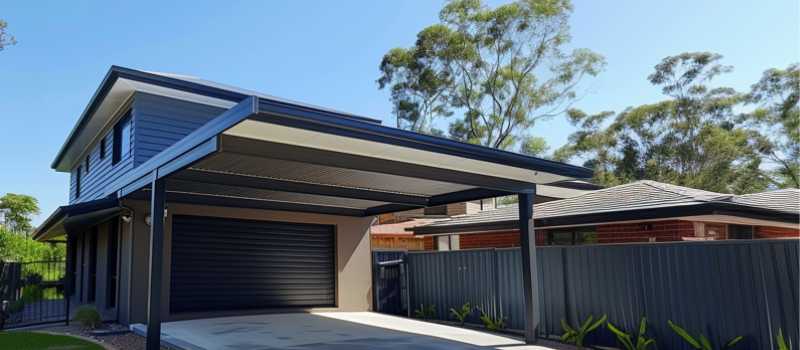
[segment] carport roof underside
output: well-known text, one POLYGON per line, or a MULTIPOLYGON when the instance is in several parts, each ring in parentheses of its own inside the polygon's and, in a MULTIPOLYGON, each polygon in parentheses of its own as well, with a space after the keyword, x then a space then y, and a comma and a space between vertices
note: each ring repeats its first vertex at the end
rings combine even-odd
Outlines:
MULTIPOLYGON (((535 185, 591 176, 591 171, 584 168, 384 126, 370 120, 315 107, 258 96, 248 96, 216 118, 107 186, 105 192, 106 198, 149 199, 149 185, 156 179, 166 179, 167 203, 171 202, 294 211, 353 216, 367 216, 489 197, 534 191, 535 185)), ((171 83, 170 88, 192 89, 192 84, 171 83)), ((134 71, 146 77, 153 73, 134 71)), ((40 236, 53 234, 39 231, 40 236)))

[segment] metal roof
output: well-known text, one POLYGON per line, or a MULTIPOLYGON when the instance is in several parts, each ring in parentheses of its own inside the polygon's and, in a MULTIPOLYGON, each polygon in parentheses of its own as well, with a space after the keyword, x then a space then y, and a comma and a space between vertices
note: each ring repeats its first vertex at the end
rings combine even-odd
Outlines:
MULTIPOLYGON (((785 220, 793 217, 779 214, 793 214, 796 222, 800 213, 800 192, 796 189, 775 191, 738 196, 695 189, 646 180, 631 183, 594 191, 579 196, 534 205, 534 219, 538 221, 537 226, 542 227, 561 225, 598 223, 625 220, 627 213, 648 213, 646 217, 653 217, 675 215, 699 208, 721 210, 742 210, 753 209, 764 214, 772 211, 785 220)), ((482 227, 491 228, 515 227, 519 209, 516 204, 505 207, 453 218, 433 223, 413 229, 417 233, 466 232, 478 230, 482 227)), ((627 216, 628 219, 646 218, 644 216, 627 216)))

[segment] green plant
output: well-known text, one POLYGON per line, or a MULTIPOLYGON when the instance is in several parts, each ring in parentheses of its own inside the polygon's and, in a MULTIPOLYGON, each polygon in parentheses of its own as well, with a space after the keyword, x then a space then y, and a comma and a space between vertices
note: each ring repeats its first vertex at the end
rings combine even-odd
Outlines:
POLYGON ((615 326, 611 322, 607 322, 607 326, 611 332, 615 334, 619 342, 623 345, 626 350, 647 350, 650 346, 655 344, 655 339, 646 337, 646 318, 642 316, 639 326, 638 333, 635 344, 632 340, 633 336, 624 332, 615 326))
POLYGON ((460 309, 450 308, 450 312, 453 317, 458 320, 460 325, 463 326, 467 317, 472 313, 473 309, 470 303, 466 301, 466 303, 462 305, 460 309))
POLYGON ((73 320, 79 323, 83 327, 91 329, 96 329, 102 324, 102 320, 99 313, 94 306, 82 306, 77 309, 73 320))
POLYGON ((480 319, 484 324, 485 328, 491 331, 496 331, 504 329, 506 326, 505 321, 506 317, 493 318, 488 314, 480 310, 480 319))
POLYGON ((589 315, 585 321, 578 327, 573 327, 568 324, 566 320, 562 319, 561 323, 564 333, 561 337, 561 340, 567 343, 576 345, 579 349, 583 349, 585 337, 606 322, 608 316, 604 315, 593 323, 594 315, 589 315))
POLYGON ((423 319, 432 319, 436 318, 436 309, 434 304, 429 305, 421 304, 419 309, 414 310, 415 317, 423 319))
MULTIPOLYGON (((669 320, 667 321, 670 328, 686 342, 695 349, 702 350, 714 350, 715 348, 704 334, 699 334, 697 338, 690 335, 686 330, 669 320)), ((732 348, 743 339, 743 336, 736 336, 727 341, 720 349, 728 349, 732 348)))
POLYGON ((778 346, 778 350, 790 350, 792 349, 790 344, 787 344, 787 343, 782 332, 782 329, 779 328, 778 333, 776 336, 776 341, 778 346))
POLYGON ((21 299, 19 299, 12 302, 10 302, 7 311, 9 315, 14 314, 20 312, 24 309, 25 305, 25 302, 21 299))
POLYGON ((23 300, 25 304, 30 304, 42 300, 44 297, 44 290, 38 285, 30 285, 23 287, 21 300, 23 300))

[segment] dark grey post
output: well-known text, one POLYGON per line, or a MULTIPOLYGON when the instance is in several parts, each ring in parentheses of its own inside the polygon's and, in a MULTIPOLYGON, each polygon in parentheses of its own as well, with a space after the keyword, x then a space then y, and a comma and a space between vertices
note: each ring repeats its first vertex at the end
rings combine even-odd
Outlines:
POLYGON ((151 231, 149 285, 148 304, 148 317, 146 347, 147 350, 160 350, 161 319, 161 302, 163 259, 164 235, 164 224, 165 202, 166 192, 164 179, 158 179, 155 175, 151 189, 151 231))
POLYGON ((538 287, 536 261, 536 242, 534 230, 533 215, 533 206, 535 194, 535 189, 530 193, 522 193, 518 194, 519 215, 519 225, 523 271, 524 304, 525 310, 525 342, 531 344, 536 342, 536 330, 539 320, 538 293, 538 287))
POLYGON ((65 251, 66 251, 65 271, 63 285, 64 286, 63 291, 65 303, 65 324, 69 327, 70 319, 70 308, 72 291, 74 287, 72 282, 73 278, 73 262, 71 258, 75 254, 70 251, 76 249, 74 242, 73 235, 70 235, 70 231, 66 231, 65 251))

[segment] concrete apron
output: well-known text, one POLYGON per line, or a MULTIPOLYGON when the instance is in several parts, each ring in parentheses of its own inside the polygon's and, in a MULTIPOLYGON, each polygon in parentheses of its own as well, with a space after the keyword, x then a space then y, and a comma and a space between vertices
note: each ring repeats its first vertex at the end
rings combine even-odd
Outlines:
MULTIPOLYGON (((380 350, 411 349, 436 350, 453 349, 507 349, 522 350, 549 349, 544 347, 526 345, 518 339, 473 330, 369 312, 325 312, 313 313, 274 314, 228 317, 170 322, 162 324, 162 341, 165 345, 186 350, 234 350, 257 349, 263 350, 282 349, 315 350, 376 349, 380 350)), ((142 324, 131 325, 131 330, 140 335, 146 335, 146 326, 142 324)))

